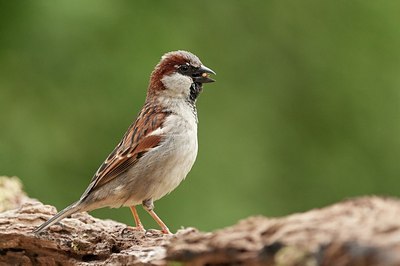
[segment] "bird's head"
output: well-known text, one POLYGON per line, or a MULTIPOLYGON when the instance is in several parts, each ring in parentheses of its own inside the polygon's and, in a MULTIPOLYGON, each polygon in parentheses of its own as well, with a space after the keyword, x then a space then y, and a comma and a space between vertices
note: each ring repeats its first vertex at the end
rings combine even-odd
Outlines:
POLYGON ((148 97, 161 96, 165 97, 189 99, 194 102, 201 91, 203 83, 208 83, 216 81, 208 76, 211 74, 216 74, 213 70, 203 65, 197 56, 187 51, 174 51, 164 54, 152 73, 150 79, 150 83, 148 91, 148 97))

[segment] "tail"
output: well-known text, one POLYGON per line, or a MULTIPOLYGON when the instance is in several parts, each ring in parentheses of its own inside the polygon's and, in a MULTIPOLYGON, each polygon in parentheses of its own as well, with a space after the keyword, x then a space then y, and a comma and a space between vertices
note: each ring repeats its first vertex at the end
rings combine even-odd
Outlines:
POLYGON ((81 202, 79 201, 77 201, 56 214, 51 218, 38 227, 33 231, 34 234, 38 234, 50 226, 56 223, 62 219, 70 215, 80 211, 81 207, 79 203, 81 202))

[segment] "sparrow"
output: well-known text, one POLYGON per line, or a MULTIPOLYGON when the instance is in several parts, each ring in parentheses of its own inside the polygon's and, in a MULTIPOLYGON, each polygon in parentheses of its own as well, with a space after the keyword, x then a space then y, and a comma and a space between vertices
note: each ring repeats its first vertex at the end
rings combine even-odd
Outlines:
POLYGON ((208 76, 217 73, 203 65, 197 56, 189 52, 181 50, 165 53, 151 74, 145 102, 136 120, 129 128, 119 143, 99 168, 79 200, 59 212, 34 230, 36 235, 60 220, 73 214, 105 207, 117 208, 123 206, 129 207, 133 215, 137 230, 145 231, 135 207, 141 204, 161 228, 162 233, 171 234, 170 230, 154 211, 154 202, 174 190, 185 178, 191 169, 195 161, 198 149, 197 132, 198 117, 197 119, 196 101, 203 88, 203 84, 216 81, 208 76))

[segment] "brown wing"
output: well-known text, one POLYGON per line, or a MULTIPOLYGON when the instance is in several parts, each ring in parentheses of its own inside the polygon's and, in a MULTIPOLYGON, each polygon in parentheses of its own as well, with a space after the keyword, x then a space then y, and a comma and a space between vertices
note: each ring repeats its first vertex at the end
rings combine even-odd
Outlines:
POLYGON ((83 194, 81 199, 85 198, 90 192, 102 186, 128 170, 148 151, 158 146, 163 142, 163 135, 151 135, 156 129, 161 128, 166 118, 170 113, 152 108, 150 104, 146 104, 142 110, 134 124, 129 127, 122 140, 102 164, 93 177, 89 186, 83 194))

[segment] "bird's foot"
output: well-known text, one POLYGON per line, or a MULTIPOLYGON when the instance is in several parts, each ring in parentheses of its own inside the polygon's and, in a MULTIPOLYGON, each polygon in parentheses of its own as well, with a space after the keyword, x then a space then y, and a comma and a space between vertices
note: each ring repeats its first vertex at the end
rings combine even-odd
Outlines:
POLYGON ((150 229, 146 230, 146 236, 172 236, 173 234, 168 230, 169 231, 154 229, 150 229))
POLYGON ((161 233, 169 235, 173 235, 167 227, 166 227, 162 229, 161 232, 161 233))
POLYGON ((146 232, 145 228, 141 225, 138 226, 132 227, 131 227, 133 230, 142 232, 146 232))

